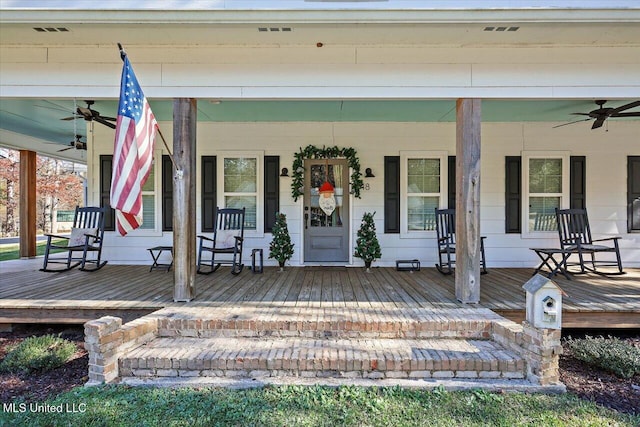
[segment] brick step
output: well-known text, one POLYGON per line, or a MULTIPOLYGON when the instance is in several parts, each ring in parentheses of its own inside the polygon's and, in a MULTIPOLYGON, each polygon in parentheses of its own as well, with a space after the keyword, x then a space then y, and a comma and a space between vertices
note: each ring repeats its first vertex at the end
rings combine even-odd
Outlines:
POLYGON ((235 377, 240 378, 285 377, 367 378, 372 379, 395 378, 423 379, 434 378, 489 378, 524 379, 525 362, 522 358, 493 341, 470 339, 320 339, 282 337, 265 339, 255 338, 166 338, 159 337, 127 352, 119 360, 120 377, 235 377))
POLYGON ((293 307, 282 307, 275 311, 252 307, 209 307, 205 309, 199 308, 164 309, 158 319, 158 335, 162 337, 295 337, 318 338, 365 338, 369 339, 386 338, 471 338, 488 339, 490 336, 492 322, 502 318, 489 310, 480 308, 466 309, 434 309, 430 310, 405 308, 400 309, 352 308, 337 307, 333 308, 293 307))

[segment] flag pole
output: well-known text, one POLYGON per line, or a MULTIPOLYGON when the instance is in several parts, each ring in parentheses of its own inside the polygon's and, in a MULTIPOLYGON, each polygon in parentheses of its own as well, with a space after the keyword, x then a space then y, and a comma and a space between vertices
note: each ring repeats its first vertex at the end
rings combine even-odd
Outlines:
MULTIPOLYGON (((170 159, 174 167, 178 178, 182 178, 183 173, 181 169, 179 169, 174 159, 172 152, 171 152, 158 124, 156 127, 157 131, 160 136, 167 151, 170 159)), ((121 59, 122 59, 123 63, 127 55, 122 46, 120 42, 117 43, 119 50, 121 59)))

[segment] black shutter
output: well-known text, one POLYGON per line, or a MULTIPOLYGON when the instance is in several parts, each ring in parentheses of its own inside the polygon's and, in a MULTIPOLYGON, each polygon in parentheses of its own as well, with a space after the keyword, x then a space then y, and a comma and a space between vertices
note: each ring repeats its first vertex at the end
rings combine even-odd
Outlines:
POLYGON ((521 156, 505 156, 505 233, 521 233, 521 214, 522 210, 521 197, 521 156))
MULTIPOLYGON (((100 155, 99 159, 100 175, 100 207, 110 207, 110 193, 112 174, 112 155, 100 155)), ((105 216, 105 231, 115 231, 115 211, 112 209, 108 209, 105 216)))
POLYGON ((276 214, 279 210, 279 156, 265 156, 264 159, 264 232, 271 232, 274 224, 276 214))
POLYGON ((384 233, 400 233, 400 156, 384 156, 384 233))
POLYGON ((448 159, 448 209, 456 209, 456 156, 449 156, 448 159))
POLYGON ((201 226, 203 232, 213 232, 215 227, 215 209, 217 205, 217 177, 216 173, 217 167, 216 160, 217 162, 216 156, 202 156, 201 161, 202 169, 201 198, 201 214, 202 222, 201 226))
POLYGON ((162 158, 162 231, 172 231, 173 229, 173 164, 169 155, 163 155, 162 158))
POLYGON ((628 232, 640 232, 640 156, 628 156, 628 188, 627 192, 628 204, 628 212, 627 216, 628 222, 628 232))
POLYGON ((586 209, 586 160, 585 156, 570 156, 570 209, 586 209))

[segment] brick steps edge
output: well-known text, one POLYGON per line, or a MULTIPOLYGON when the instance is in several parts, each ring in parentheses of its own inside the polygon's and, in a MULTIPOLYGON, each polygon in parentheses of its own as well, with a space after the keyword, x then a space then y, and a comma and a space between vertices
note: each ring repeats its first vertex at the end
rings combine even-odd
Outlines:
POLYGON ((446 339, 353 339, 347 340, 331 339, 283 338, 271 338, 267 340, 246 338, 157 338, 144 345, 131 350, 119 359, 120 377, 218 377, 261 378, 271 377, 401 379, 444 379, 448 378, 497 379, 524 379, 525 363, 523 359, 495 342, 482 340, 446 339))

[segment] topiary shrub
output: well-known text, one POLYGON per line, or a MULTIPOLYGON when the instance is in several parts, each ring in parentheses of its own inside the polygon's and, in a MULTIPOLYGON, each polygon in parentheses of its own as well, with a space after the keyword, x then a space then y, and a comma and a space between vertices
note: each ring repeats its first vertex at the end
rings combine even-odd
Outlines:
POLYGON ((58 336, 50 335, 31 337, 27 338, 12 349, 0 363, 0 372, 25 373, 48 370, 56 368, 65 364, 76 351, 75 344, 58 336))
POLYGON ((640 349, 617 338, 613 337, 592 337, 588 336, 583 339, 573 339, 569 336, 566 341, 571 352, 576 358, 589 364, 597 366, 613 373, 617 376, 623 378, 630 378, 640 373, 640 349))

